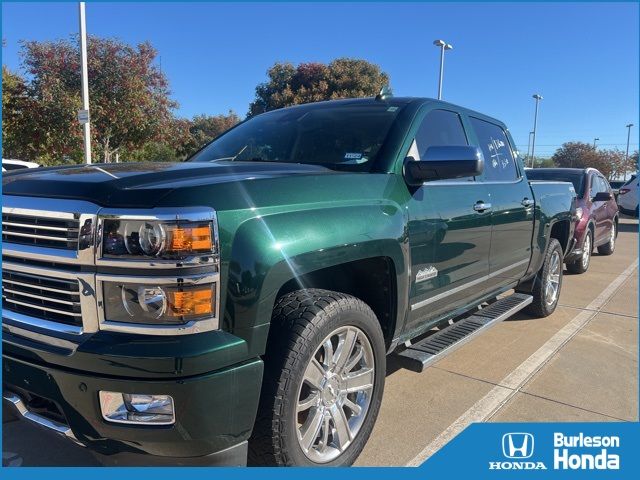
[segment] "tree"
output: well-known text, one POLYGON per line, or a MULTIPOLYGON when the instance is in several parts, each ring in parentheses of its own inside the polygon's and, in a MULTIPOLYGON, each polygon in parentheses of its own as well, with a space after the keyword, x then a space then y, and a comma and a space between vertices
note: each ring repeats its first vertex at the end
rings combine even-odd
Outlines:
POLYGON ((372 97, 378 94, 381 88, 389 84, 389 77, 376 65, 361 59, 339 58, 326 65, 321 63, 302 63, 296 66, 289 63, 276 63, 267 71, 268 81, 257 86, 255 100, 249 105, 249 116, 280 108, 297 104, 344 98, 372 97))
MULTIPOLYGON (((149 43, 143 43, 134 48, 118 40, 88 37, 88 64, 92 138, 94 158, 100 158, 106 162, 112 161, 114 153, 123 150, 132 151, 154 141, 162 141, 168 131, 167 127, 173 120, 172 110, 178 106, 169 96, 167 79, 154 64, 156 52, 149 43)), ((27 93, 33 104, 29 115, 23 115, 22 128, 27 134, 35 157, 43 159, 45 163, 58 163, 65 157, 79 162, 82 158, 82 145, 81 128, 76 119, 77 111, 81 108, 79 47, 77 39, 46 42, 31 41, 23 43, 23 65, 30 79, 27 85, 27 93)))
POLYGON ((188 157, 222 133, 231 128, 240 122, 240 117, 231 110, 226 114, 221 114, 212 116, 204 115, 197 115, 191 121, 187 121, 188 134, 186 140, 178 150, 183 157, 188 157))
MULTIPOLYGON (((609 174, 605 174, 610 180, 620 178, 624 178, 629 171, 636 172, 636 167, 632 157, 626 158, 626 153, 618 149, 613 149, 609 150, 602 150, 598 152, 601 158, 601 164, 609 165, 610 169, 609 174)), ((601 170, 604 175, 605 172, 601 170)))
POLYGON ((2 158, 18 158, 29 160, 28 151, 26 147, 26 142, 21 141, 22 137, 19 131, 20 119, 29 112, 28 105, 28 99, 26 95, 26 85, 24 79, 3 65, 2 72, 2 158))
POLYGON ((591 144, 580 142, 566 142, 553 154, 552 159, 558 167, 571 168, 586 168, 591 167, 597 169, 607 177, 611 175, 613 167, 611 163, 611 157, 607 151, 595 149, 591 144))
POLYGON ((637 158, 635 159, 631 156, 627 159, 625 153, 618 149, 595 149, 591 144, 579 142, 569 142, 563 144, 554 154, 552 159, 558 167, 581 168, 585 168, 590 167, 598 169, 604 176, 610 179, 617 178, 622 178, 630 171, 636 171, 637 165, 637 158))

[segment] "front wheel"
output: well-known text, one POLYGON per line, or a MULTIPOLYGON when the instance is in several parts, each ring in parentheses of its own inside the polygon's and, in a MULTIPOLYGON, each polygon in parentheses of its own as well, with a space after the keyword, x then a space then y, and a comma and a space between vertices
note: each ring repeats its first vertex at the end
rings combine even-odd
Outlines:
POLYGON ((562 284, 563 272, 563 251, 558 239, 551 238, 545 256, 544 262, 534 281, 534 286, 532 291, 533 301, 525 310, 529 314, 539 317, 546 317, 552 314, 555 310, 558 304, 562 284))
POLYGON ((378 320, 372 310, 361 300, 345 294, 323 290, 309 289, 290 293, 278 300, 274 312, 265 361, 265 373, 258 417, 249 446, 249 464, 292 466, 348 466, 354 462, 364 447, 376 420, 383 393, 386 365, 386 353, 383 335, 378 320))

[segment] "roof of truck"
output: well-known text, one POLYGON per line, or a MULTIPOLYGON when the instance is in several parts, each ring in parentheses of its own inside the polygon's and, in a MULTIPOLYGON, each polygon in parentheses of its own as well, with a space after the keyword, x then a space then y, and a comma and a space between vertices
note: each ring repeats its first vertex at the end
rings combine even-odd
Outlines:
POLYGON ((340 99, 309 103, 285 107, 289 109, 304 108, 321 108, 330 104, 352 105, 355 104, 372 104, 383 103, 392 106, 402 106, 414 103, 419 104, 437 103, 443 108, 451 108, 455 110, 464 112, 465 114, 487 120, 500 125, 506 129, 506 125, 501 121, 488 115, 464 107, 440 100, 426 97, 397 97, 392 96, 379 100, 373 97, 359 98, 340 99))

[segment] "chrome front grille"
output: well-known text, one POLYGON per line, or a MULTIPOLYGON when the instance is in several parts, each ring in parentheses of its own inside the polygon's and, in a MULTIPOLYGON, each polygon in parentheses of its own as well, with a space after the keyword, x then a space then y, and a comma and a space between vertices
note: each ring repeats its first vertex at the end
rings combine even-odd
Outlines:
POLYGON ((2 241, 18 244, 47 247, 74 251, 78 249, 79 227, 79 220, 72 215, 68 218, 59 218, 8 213, 2 212, 2 241))
POLYGON ((36 318, 69 325, 82 326, 82 317, 80 299, 80 287, 77 280, 56 278, 35 274, 29 274, 3 269, 2 274, 2 293, 3 309, 8 309, 14 312, 36 318))
POLYGON ((101 218, 148 218, 153 221, 181 219, 191 221, 211 220, 214 226, 217 245, 217 224, 214 210, 206 207, 187 207, 179 209, 104 209, 95 204, 79 200, 30 197, 3 195, 2 216, 2 330, 14 335, 69 350, 81 336, 102 330, 157 335, 180 335, 218 329, 218 311, 210 318, 168 327, 110 322, 104 316, 103 283, 125 281, 184 284, 205 281, 216 284, 216 308, 219 308, 219 261, 217 256, 210 256, 204 262, 202 255, 178 261, 104 259, 100 256, 101 218), (174 274, 149 275, 152 270, 174 269, 174 274), (198 273, 181 273, 188 269, 198 269, 198 273), (111 270, 108 274, 100 269, 111 270))

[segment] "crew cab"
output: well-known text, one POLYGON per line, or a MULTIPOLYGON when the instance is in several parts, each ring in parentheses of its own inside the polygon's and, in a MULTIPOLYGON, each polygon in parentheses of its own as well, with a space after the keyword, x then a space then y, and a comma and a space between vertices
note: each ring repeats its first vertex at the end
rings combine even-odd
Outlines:
POLYGON ((575 193, 570 182, 529 182, 506 125, 490 117, 440 100, 379 96, 375 98, 329 101, 291 107, 255 116, 226 132, 183 163, 109 164, 46 168, 3 175, 3 397, 21 416, 92 450, 105 464, 238 465, 250 464, 328 466, 352 464, 367 442, 382 402, 387 355, 395 355, 408 367, 419 371, 469 337, 525 307, 533 317, 545 317, 556 309, 562 284, 562 259, 572 248, 575 193))

